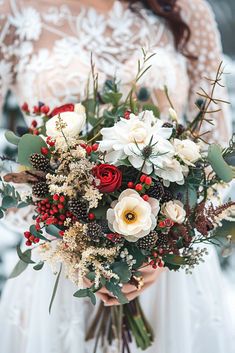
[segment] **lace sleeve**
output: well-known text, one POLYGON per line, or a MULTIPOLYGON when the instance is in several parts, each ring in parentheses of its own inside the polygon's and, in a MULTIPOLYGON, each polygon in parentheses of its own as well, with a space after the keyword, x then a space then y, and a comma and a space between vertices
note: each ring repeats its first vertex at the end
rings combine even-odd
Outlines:
MULTIPOLYGON (((182 13, 191 30, 191 37, 187 49, 197 59, 188 59, 188 71, 190 79, 189 104, 189 116, 195 116, 195 102, 198 97, 197 92, 202 88, 210 92, 210 82, 204 78, 215 79, 217 70, 222 59, 222 49, 220 36, 213 12, 209 4, 204 0, 180 0, 179 2, 182 9, 182 13)), ((206 131, 210 130, 210 136, 208 135, 207 139, 217 141, 227 142, 231 136, 231 118, 229 106, 225 104, 220 105, 221 111, 218 113, 213 113, 213 127, 207 123, 204 124, 204 130, 206 131)), ((227 93, 225 88, 217 87, 215 94, 216 97, 227 101, 227 93)), ((209 110, 218 109, 218 106, 211 107, 212 108, 209 110)))
POLYGON ((14 26, 12 26, 10 19, 11 18, 10 11, 10 6, 8 1, 0 1, 0 112, 2 112, 2 107, 7 91, 13 87, 15 76, 15 72, 14 72, 17 42, 17 40, 14 26))

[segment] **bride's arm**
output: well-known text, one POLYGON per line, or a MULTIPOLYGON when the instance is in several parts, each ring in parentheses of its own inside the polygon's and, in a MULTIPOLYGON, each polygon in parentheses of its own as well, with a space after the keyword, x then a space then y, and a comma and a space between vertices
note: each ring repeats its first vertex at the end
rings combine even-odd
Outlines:
MULTIPOLYGON (((218 68, 222 60, 222 49, 221 40, 214 14, 209 4, 204 0, 179 0, 179 4, 181 8, 182 14, 191 31, 191 36, 188 44, 187 45, 187 51, 195 58, 188 58, 188 71, 190 79, 189 102, 189 114, 192 118, 198 110, 195 105, 195 101, 200 97, 197 94, 201 87, 210 93, 211 89, 211 83, 205 78, 215 79, 218 68)), ((203 131, 211 131, 207 138, 217 141, 228 143, 228 141, 231 137, 231 117, 229 107, 228 105, 223 104, 219 106, 211 106, 210 110, 221 108, 221 112, 217 113, 211 114, 210 118, 213 118, 214 126, 212 126, 207 123, 204 124, 203 131)), ((220 99, 227 100, 227 93, 226 89, 218 86, 215 92, 215 97, 220 99)))

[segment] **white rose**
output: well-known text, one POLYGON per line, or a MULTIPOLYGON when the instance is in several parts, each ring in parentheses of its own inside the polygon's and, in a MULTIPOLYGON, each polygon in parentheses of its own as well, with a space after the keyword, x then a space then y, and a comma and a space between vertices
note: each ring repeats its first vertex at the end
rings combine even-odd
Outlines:
POLYGON ((171 220, 176 223, 181 224, 183 223, 186 217, 186 212, 184 209, 183 205, 180 201, 176 200, 172 201, 170 201, 166 203, 162 206, 161 213, 171 220))
POLYGON ((46 132, 47 136, 49 136, 54 137, 54 138, 63 136, 63 134, 67 137, 75 137, 79 135, 85 124, 86 120, 86 115, 84 106, 81 104, 76 104, 75 107, 74 111, 63 112, 59 114, 54 116, 50 119, 48 121, 46 124, 46 132), (63 133, 57 128, 57 125, 59 121, 59 116, 62 120, 62 124, 63 122, 66 126, 62 129, 63 133))
POLYGON ((128 190, 123 191, 119 197, 118 201, 113 204, 113 208, 108 209, 107 214, 107 218, 109 226, 111 230, 120 234, 124 236, 126 240, 131 242, 135 242, 139 239, 149 234, 156 226, 157 215, 160 209, 158 200, 150 198, 148 202, 143 200, 143 199, 136 191, 131 189, 126 189, 128 190))
POLYGON ((190 140, 183 140, 175 139, 174 142, 174 148, 175 146, 176 153, 186 165, 190 165, 193 166, 196 161, 201 158, 200 152, 200 148, 197 144, 190 140))

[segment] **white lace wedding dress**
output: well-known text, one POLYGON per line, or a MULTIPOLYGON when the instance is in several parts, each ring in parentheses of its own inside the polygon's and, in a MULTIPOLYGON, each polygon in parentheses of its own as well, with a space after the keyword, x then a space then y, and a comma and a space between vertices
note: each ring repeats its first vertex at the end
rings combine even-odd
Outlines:
MULTIPOLYGON (((116 74, 122 81, 124 91, 136 72, 137 58, 141 56, 141 47, 156 54, 151 61, 152 68, 143 78, 141 84, 153 91, 155 100, 164 112, 168 110, 168 103, 163 94, 163 86, 167 85, 171 98, 178 113, 183 115, 186 110, 193 111, 196 92, 200 86, 209 86, 202 76, 214 77, 220 59, 221 47, 212 12, 204 0, 178 0, 184 17, 191 29, 191 38, 187 48, 198 60, 188 59, 174 49, 173 37, 165 22, 139 6, 140 13, 131 12, 125 4, 115 0, 111 9, 107 10, 96 9, 90 6, 90 1, 64 0, 40 1, 22 0, 0 0, 0 93, 3 101, 6 92, 10 87, 15 93, 21 105, 26 100, 30 105, 40 101, 53 105, 77 100, 84 96, 90 68, 90 53, 92 52, 101 83, 107 78, 116 74)), ((160 279, 140 297, 145 312, 154 329, 156 338, 154 344, 146 353, 233 353, 234 346, 231 316, 226 301, 223 280, 214 250, 212 248, 205 264, 200 265, 190 276, 183 272, 173 273, 167 271, 161 275, 160 279)), ((42 271, 26 270, 19 278, 8 281, 3 294, 0 307, 0 353, 91 353, 92 343, 84 343, 84 335, 95 310, 88 300, 77 300, 72 296, 76 288, 65 278, 61 279, 51 315, 47 311, 54 284, 55 278, 50 268, 45 267, 42 271)), ((229 122, 225 111, 217 115, 212 137, 216 140, 228 139, 229 122)), ((27 228, 29 224, 18 215, 11 215, 1 227, 1 236, 4 236, 4 227, 27 228)), ((132 353, 138 353, 134 345, 132 353)))

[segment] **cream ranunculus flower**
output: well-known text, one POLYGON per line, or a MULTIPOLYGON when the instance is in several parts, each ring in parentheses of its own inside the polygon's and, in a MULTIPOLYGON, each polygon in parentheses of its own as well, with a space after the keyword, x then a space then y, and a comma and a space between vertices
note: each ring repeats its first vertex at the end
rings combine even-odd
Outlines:
POLYGON ((162 206, 161 213, 171 220, 176 223, 181 224, 183 223, 186 217, 186 212, 183 205, 180 201, 176 200, 172 201, 170 201, 166 203, 162 206))
POLYGON ((70 111, 62 112, 50 118, 46 124, 46 132, 47 136, 50 136, 56 138, 56 137, 60 137, 64 135, 67 137, 77 137, 85 125, 86 119, 85 107, 81 104, 79 103, 74 106, 74 111, 70 111), (59 121, 59 116, 62 120, 63 124, 64 122, 65 126, 63 129, 63 134, 62 133, 57 127, 57 125, 59 121))
POLYGON ((151 198, 147 201, 144 201, 142 197, 134 190, 128 189, 121 193, 118 200, 112 206, 113 208, 108 209, 107 214, 107 219, 111 230, 120 234, 124 236, 126 240, 131 242, 135 242, 139 239, 149 234, 156 226, 157 216, 160 209, 158 200, 151 198))
POLYGON ((195 162, 201 158, 200 152, 200 148, 197 144, 192 141, 187 139, 185 140, 174 139, 174 145, 176 153, 186 165, 190 165, 193 166, 195 162))

